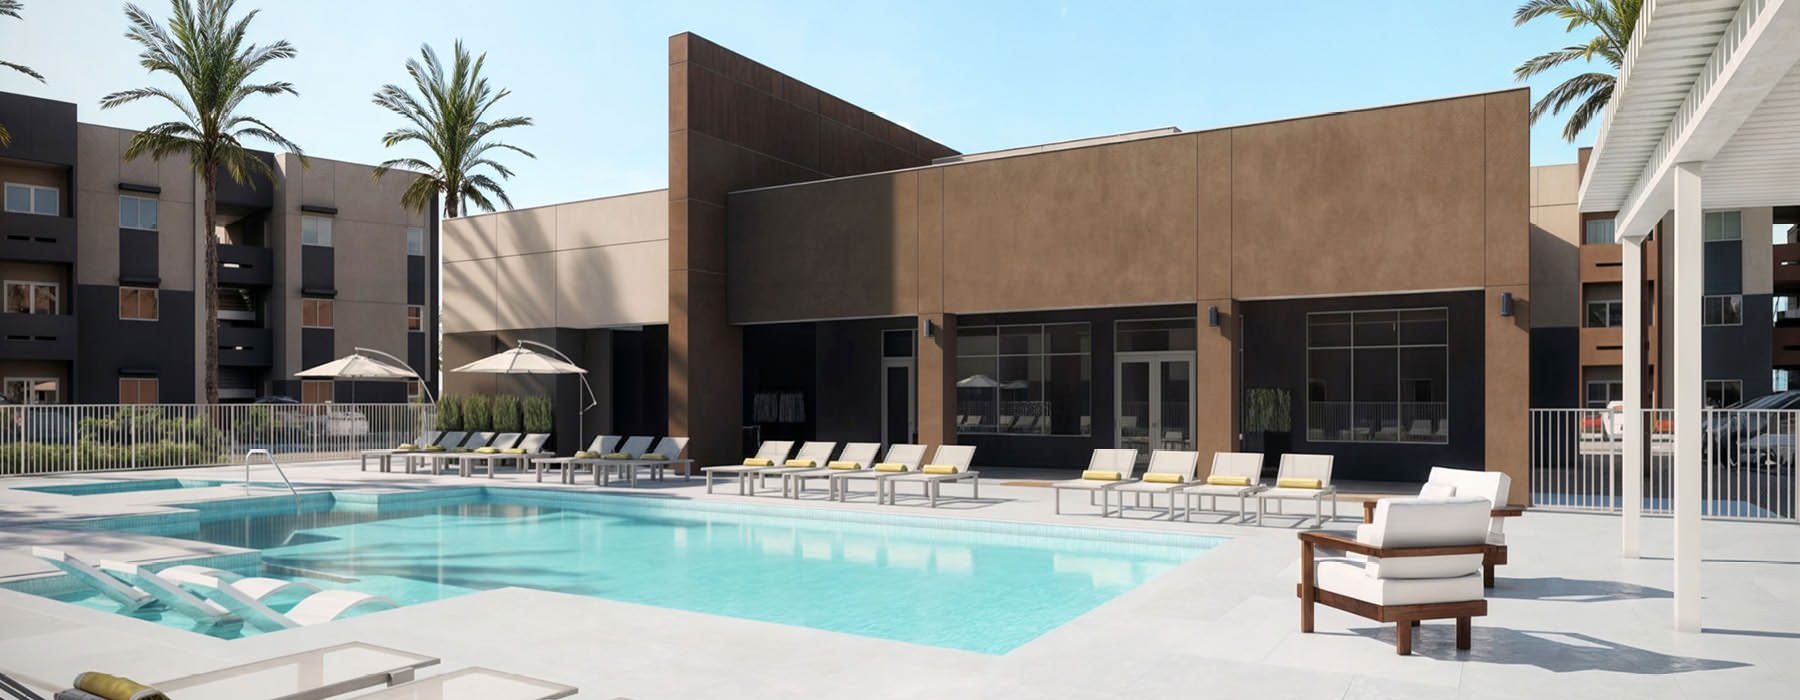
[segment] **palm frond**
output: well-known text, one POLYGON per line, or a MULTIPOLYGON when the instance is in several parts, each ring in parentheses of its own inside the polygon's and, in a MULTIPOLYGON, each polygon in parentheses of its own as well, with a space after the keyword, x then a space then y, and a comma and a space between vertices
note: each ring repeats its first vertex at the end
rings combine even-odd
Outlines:
MULTIPOLYGON (((5 16, 22 20, 21 13, 23 6, 19 0, 0 0, 0 16, 5 16)), ((0 67, 8 68, 33 78, 41 82, 45 82, 44 76, 30 67, 21 64, 0 60, 0 67)), ((6 141, 0 142, 0 146, 10 142, 10 135, 6 136, 6 141)))
POLYGON ((431 174, 411 182, 402 201, 413 207, 429 206, 431 198, 422 192, 441 195, 447 213, 461 211, 461 204, 466 201, 482 209, 493 210, 495 201, 510 208, 513 204, 495 179, 472 171, 486 168, 502 179, 511 178, 513 171, 486 154, 504 150, 535 158, 528 150, 490 138, 501 130, 532 125, 532 118, 519 116, 488 119, 485 114, 510 92, 492 87, 482 73, 487 55, 474 55, 458 40, 447 65, 429 44, 421 47, 418 55, 403 64, 412 86, 384 85, 372 95, 373 103, 401 117, 407 124, 382 136, 384 148, 418 143, 430 152, 430 159, 409 157, 390 160, 378 169, 377 176, 396 166, 431 174))
MULTIPOLYGON (((1587 27, 1596 33, 1582 43, 1531 57, 1513 69, 1514 78, 1520 82, 1578 60, 1593 62, 1597 57, 1616 71, 1620 69, 1643 5, 1643 0, 1528 0, 1514 11, 1515 27, 1545 17, 1564 20, 1570 34, 1587 27)), ((1611 96, 1616 75, 1590 72, 1572 77, 1546 92, 1532 107, 1530 116, 1533 123, 1547 114, 1559 114, 1571 105, 1579 103, 1565 124, 1564 137, 1571 141, 1604 109, 1611 96)))
POLYGON ((0 124, 0 147, 10 146, 11 141, 10 133, 6 128, 4 124, 0 124))
POLYGON ((41 82, 45 82, 45 78, 42 74, 27 66, 12 62, 0 60, 0 67, 8 68, 24 74, 41 82))

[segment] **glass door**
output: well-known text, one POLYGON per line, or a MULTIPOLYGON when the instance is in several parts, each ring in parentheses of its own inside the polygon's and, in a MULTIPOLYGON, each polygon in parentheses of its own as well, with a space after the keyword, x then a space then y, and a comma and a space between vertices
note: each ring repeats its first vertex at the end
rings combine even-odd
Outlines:
POLYGON ((1193 450, 1193 357, 1185 353, 1121 353, 1117 364, 1116 441, 1118 447, 1138 450, 1140 463, 1147 462, 1151 451, 1158 450, 1193 450))
POLYGON ((913 358, 885 358, 883 362, 882 397, 883 416, 882 421, 882 439, 886 444, 916 442, 914 362, 913 358))

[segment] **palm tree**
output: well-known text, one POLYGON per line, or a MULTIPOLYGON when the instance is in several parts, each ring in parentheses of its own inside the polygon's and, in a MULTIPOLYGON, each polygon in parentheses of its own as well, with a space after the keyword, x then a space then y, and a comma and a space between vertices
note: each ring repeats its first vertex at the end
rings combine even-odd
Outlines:
MULTIPOLYGON (((0 0, 0 16, 6 16, 21 20, 20 12, 23 6, 21 0, 0 0)), ((9 68, 34 78, 40 82, 44 82, 44 77, 33 69, 23 65, 6 61, 0 59, 0 67, 9 68)), ((11 141, 10 134, 3 124, 0 124, 0 147, 9 146, 11 141)))
POLYGON ((1513 70, 1514 77, 1521 81, 1580 58, 1590 62, 1597 56, 1611 65, 1612 73, 1589 72, 1572 77, 1549 91, 1532 106, 1531 119, 1533 124, 1546 113, 1560 113, 1571 104, 1578 102, 1563 130, 1564 139, 1573 142, 1610 101, 1618 72, 1639 16, 1643 0, 1529 0, 1514 12, 1515 27, 1542 17, 1554 17, 1568 22, 1566 31, 1573 32, 1580 27, 1591 27, 1599 33, 1586 43, 1566 47, 1530 58, 1513 70))
POLYGON ((245 149, 243 139, 253 137, 300 155, 301 149, 261 120, 239 112, 245 100, 258 95, 298 94, 288 82, 253 83, 250 78, 258 70, 276 60, 295 57, 296 49, 283 39, 263 46, 246 41, 246 30, 258 12, 253 10, 233 21, 229 16, 237 0, 171 0, 173 16, 166 28, 137 6, 127 4, 128 38, 141 46, 140 63, 151 73, 166 73, 180 83, 181 95, 154 86, 112 93, 101 100, 102 108, 111 108, 148 98, 165 99, 184 119, 160 123, 134 134, 123 157, 128 160, 147 155, 156 160, 184 154, 204 185, 204 399, 209 405, 218 402, 217 363, 218 288, 216 223, 218 179, 221 169, 239 184, 254 187, 253 176, 273 182, 273 169, 245 149))
POLYGON ((507 117, 487 121, 487 111, 511 92, 502 88, 495 92, 481 72, 487 54, 472 58, 459 39, 454 48, 454 63, 447 75, 430 45, 421 46, 421 59, 409 59, 405 66, 417 89, 417 96, 391 83, 374 93, 373 102, 399 115, 412 125, 385 134, 383 146, 391 147, 406 142, 419 142, 429 149, 435 162, 409 157, 387 160, 376 169, 376 178, 395 167, 422 172, 404 191, 401 202, 417 211, 425 211, 435 195, 442 193, 445 218, 453 218, 466 211, 466 202, 493 212, 495 199, 509 208, 513 207, 509 198, 493 177, 473 171, 486 166, 503 179, 510 178, 514 172, 491 158, 490 151, 510 150, 535 159, 534 154, 512 145, 486 139, 500 129, 532 125, 530 117, 507 117))

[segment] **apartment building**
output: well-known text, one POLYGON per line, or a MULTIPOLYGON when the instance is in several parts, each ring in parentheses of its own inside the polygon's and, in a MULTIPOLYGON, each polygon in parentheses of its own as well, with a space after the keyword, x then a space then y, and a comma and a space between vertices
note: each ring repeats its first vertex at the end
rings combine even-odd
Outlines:
MULTIPOLYGON (((0 314, 0 374, 6 399, 19 403, 185 403, 202 396, 202 329, 203 192, 185 158, 124 160, 133 131, 79 123, 75 104, 0 93, 0 120, 13 134, 12 144, 0 149, 0 183, 4 183, 4 207, 0 214, 0 276, 5 286, 5 312, 0 314)), ((436 215, 407 210, 398 201, 407 179, 403 172, 376 181, 372 166, 257 151, 276 179, 240 184, 221 174, 217 200, 219 285, 218 374, 221 401, 243 401, 277 394, 309 401, 404 401, 418 386, 361 382, 298 381, 293 374, 364 346, 395 354, 430 379, 436 367, 436 215)))

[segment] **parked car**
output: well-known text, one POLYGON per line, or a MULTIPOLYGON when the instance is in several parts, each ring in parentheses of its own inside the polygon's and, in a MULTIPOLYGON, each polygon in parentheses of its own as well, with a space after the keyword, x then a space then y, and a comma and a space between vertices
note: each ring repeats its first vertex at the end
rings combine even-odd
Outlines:
POLYGON ((1776 469, 1787 468, 1796 462, 1796 437, 1791 433, 1781 433, 1769 432, 1741 442, 1737 454, 1737 464, 1744 466, 1776 469))
POLYGON ((24 442, 50 444, 72 444, 75 434, 75 423, 64 411, 53 409, 27 407, 19 410, 12 410, 7 413, 11 418, 6 427, 6 441, 20 440, 24 442))
POLYGON ((1793 435, 1796 431, 1796 423, 1800 421, 1800 390, 1790 390, 1757 397, 1739 403, 1729 408, 1711 413, 1704 427, 1705 441, 1714 455, 1719 455, 1725 462, 1736 463, 1755 440, 1764 435, 1793 435))

